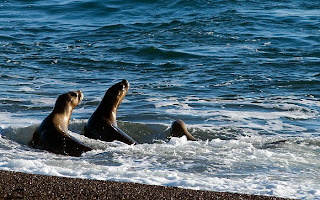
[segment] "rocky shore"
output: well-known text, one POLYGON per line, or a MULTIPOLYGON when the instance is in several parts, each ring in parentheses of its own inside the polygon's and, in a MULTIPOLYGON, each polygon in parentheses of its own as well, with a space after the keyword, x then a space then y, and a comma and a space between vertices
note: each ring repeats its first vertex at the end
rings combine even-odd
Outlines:
POLYGON ((173 187, 155 186, 142 184, 121 182, 92 180, 83 179, 38 175, 7 171, 0 171, 0 199, 110 199, 114 200, 119 199, 181 199, 196 199, 200 200, 217 199, 235 199, 239 200, 243 199, 258 200, 277 200, 284 199, 275 197, 221 192, 205 191, 185 189, 173 187))

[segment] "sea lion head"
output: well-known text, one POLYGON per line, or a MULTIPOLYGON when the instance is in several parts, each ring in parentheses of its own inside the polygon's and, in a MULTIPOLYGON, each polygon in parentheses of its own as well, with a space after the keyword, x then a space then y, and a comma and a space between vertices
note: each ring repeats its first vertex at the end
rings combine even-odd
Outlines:
POLYGON ((126 79, 122 80, 122 81, 115 84, 107 90, 106 94, 107 94, 111 104, 112 104, 118 108, 120 104, 126 95, 129 88, 129 83, 126 79))
POLYGON ((186 136, 188 140, 192 140, 193 141, 198 140, 194 138, 188 131, 185 124, 182 120, 179 119, 179 120, 174 121, 171 126, 171 131, 170 133, 172 137, 179 137, 186 136))
POLYGON ((82 100, 84 96, 82 92, 79 90, 77 91, 71 91, 67 93, 60 95, 57 100, 55 105, 55 109, 62 110, 60 111, 70 110, 72 111, 82 100), (67 109, 68 108, 70 109, 67 109))
POLYGON ((112 124, 116 125, 116 117, 117 111, 122 101, 126 95, 129 88, 129 82, 126 80, 122 80, 122 81, 115 84, 108 89, 99 105, 94 114, 95 117, 101 118, 101 117, 110 124, 112 124))
POLYGON ((106 109, 105 111, 110 112, 115 112, 116 115, 117 110, 120 105, 122 101, 126 95, 129 88, 129 82, 125 79, 115 84, 107 90, 105 95, 101 103, 106 109), (108 110, 110 111, 107 111, 108 110))

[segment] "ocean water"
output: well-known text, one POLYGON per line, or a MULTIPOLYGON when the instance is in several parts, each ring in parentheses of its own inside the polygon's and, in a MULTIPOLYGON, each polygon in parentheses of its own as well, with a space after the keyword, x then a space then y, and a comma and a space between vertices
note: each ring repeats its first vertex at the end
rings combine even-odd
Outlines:
POLYGON ((103 180, 113 180, 205 190, 234 192, 304 199, 320 199, 320 128, 319 124, 320 100, 320 3, 316 1, 288 0, 267 1, 257 0, 176 0, 170 1, 150 0, 116 1, 108 0, 26 1, 0 1, 0 169, 40 174, 103 180), (51 111, 58 96, 63 93, 80 89, 85 94, 84 100, 74 110, 69 127, 70 133, 95 149, 78 157, 62 156, 31 148, 27 145, 36 127, 51 111), (83 137, 83 128, 108 88, 123 79, 127 79, 131 86, 118 111, 118 126, 141 144, 131 146, 118 142, 107 143, 83 137), (190 132, 202 141, 190 142, 183 138, 172 138, 168 143, 166 139, 171 123, 176 119, 184 120, 190 132))

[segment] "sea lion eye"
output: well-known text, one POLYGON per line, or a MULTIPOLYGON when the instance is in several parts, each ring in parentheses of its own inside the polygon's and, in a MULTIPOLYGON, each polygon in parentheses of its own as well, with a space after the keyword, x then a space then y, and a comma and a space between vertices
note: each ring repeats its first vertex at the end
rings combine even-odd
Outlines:
POLYGON ((77 97, 79 95, 77 93, 73 92, 71 94, 72 97, 77 97))
POLYGON ((125 90, 125 85, 121 84, 119 87, 120 90, 125 90))

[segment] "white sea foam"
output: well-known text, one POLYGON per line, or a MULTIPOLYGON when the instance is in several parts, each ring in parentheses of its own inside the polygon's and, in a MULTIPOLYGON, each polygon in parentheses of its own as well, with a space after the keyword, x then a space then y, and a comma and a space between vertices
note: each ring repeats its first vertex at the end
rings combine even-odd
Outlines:
POLYGON ((31 102, 34 104, 44 106, 48 106, 53 108, 53 107, 55 103, 57 98, 48 98, 40 97, 42 98, 37 98, 31 99, 31 102))
POLYGON ((310 108, 315 105, 315 101, 306 99, 302 100, 294 97, 283 97, 277 96, 269 98, 254 98, 228 99, 218 98, 206 99, 193 96, 183 98, 172 97, 170 98, 159 98, 155 97, 148 99, 148 101, 154 103, 155 107, 170 116, 187 116, 190 118, 205 119, 206 124, 192 124, 193 127, 202 127, 206 126, 210 129, 229 126, 240 128, 250 133, 254 130, 259 130, 271 134, 286 133, 290 132, 303 134, 304 131, 308 131, 305 127, 297 125, 293 122, 300 120, 310 120, 315 119, 318 115, 318 110, 310 108))
MULTIPOLYGON (((17 137, 8 137, 9 133, 3 134, 0 138, 0 169, 59 176, 86 178, 90 179, 123 181, 159 185, 174 186, 186 188, 207 190, 235 192, 307 199, 312 198, 320 198, 320 192, 318 186, 319 162, 317 157, 320 145, 314 146, 315 150, 310 152, 305 144, 296 143, 294 138, 286 143, 274 144, 264 147, 263 143, 281 140, 280 138, 258 136, 252 137, 244 137, 239 140, 226 140, 216 139, 209 141, 187 141, 185 137, 179 138, 172 138, 168 143, 152 144, 127 145, 120 142, 107 143, 89 139, 74 132, 69 132, 74 136, 98 149, 86 153, 80 158, 57 155, 39 150, 34 150, 27 147, 24 139, 14 139, 17 137)), ((26 138, 30 137, 34 127, 29 127, 22 129, 9 128, 3 132, 10 132, 14 135, 25 134, 26 138)), ((85 121, 72 124, 82 126, 85 121)), ((80 126, 74 128, 80 130, 80 126)))
MULTIPOLYGON (((242 101, 243 107, 239 110, 233 108, 229 110, 228 105, 237 106, 241 103, 230 100, 222 100, 216 99, 204 100, 191 97, 186 100, 175 98, 169 98, 160 102, 155 98, 148 101, 155 104, 155 109, 163 109, 171 115, 180 115, 206 119, 205 124, 201 123, 187 124, 187 128, 194 134, 206 134, 216 139, 200 141, 187 141, 186 137, 178 138, 173 138, 168 142, 164 142, 169 124, 151 124, 124 122, 118 123, 121 128, 136 138, 143 137, 151 137, 149 143, 140 144, 132 146, 117 142, 109 143, 90 139, 83 136, 83 128, 88 120, 70 120, 69 134, 75 137, 94 149, 78 158, 58 155, 28 147, 28 143, 31 139, 33 132, 40 121, 3 112, 0 115, 4 120, 1 125, 0 134, 0 169, 40 174, 104 180, 112 180, 181 187, 195 189, 236 192, 306 199, 313 199, 320 198, 320 191, 318 185, 320 164, 319 159, 320 139, 305 133, 307 129, 291 121, 312 119, 319 113, 306 107, 310 102, 283 103, 282 105, 272 104, 251 104, 252 98, 242 101), (294 136, 288 137, 273 133, 286 131, 295 133, 300 132, 299 137, 294 136), (198 109, 201 105, 207 102, 211 109, 198 109), (263 130, 271 135, 260 135, 257 130, 263 130), (159 139, 163 142, 153 142, 153 139, 159 139), (256 106, 252 111, 249 106, 256 106), (222 104, 225 108, 221 109, 222 104)), ((52 99, 39 99, 43 105, 52 106, 52 99)))
POLYGON ((31 92, 35 91, 34 88, 26 86, 21 86, 23 87, 20 87, 19 91, 26 92, 31 92))
POLYGON ((0 127, 3 129, 10 127, 21 127, 21 128, 26 126, 36 124, 40 122, 39 119, 35 119, 30 117, 26 117, 22 114, 15 114, 7 112, 0 112, 0 119, 1 119, 0 123, 0 127))

